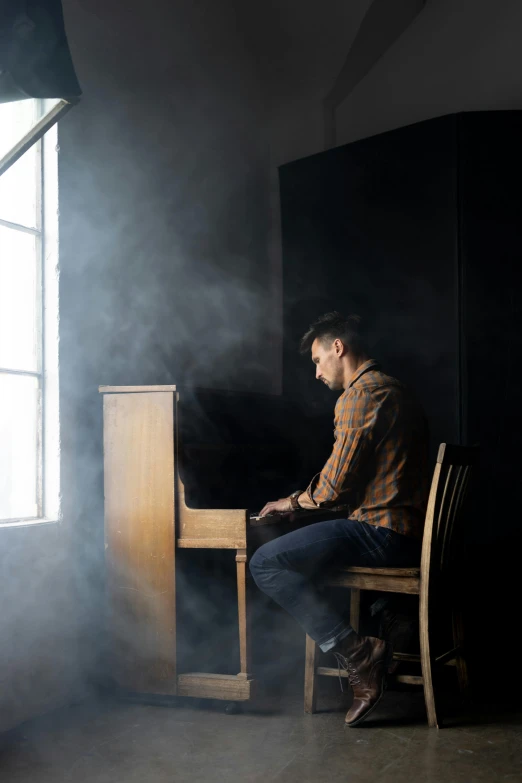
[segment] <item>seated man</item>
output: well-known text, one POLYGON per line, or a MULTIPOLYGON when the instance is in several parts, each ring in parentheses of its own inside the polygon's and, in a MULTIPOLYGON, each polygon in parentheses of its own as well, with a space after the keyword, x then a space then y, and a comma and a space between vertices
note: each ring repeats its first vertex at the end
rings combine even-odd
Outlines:
POLYGON ((377 363, 368 356, 361 337, 358 316, 343 317, 334 311, 319 318, 302 338, 301 353, 311 351, 317 378, 333 390, 345 389, 335 406, 335 441, 332 453, 320 474, 313 478, 307 490, 265 505, 260 516, 300 509, 312 510, 330 508, 346 501, 352 509, 349 517, 318 522, 294 531, 260 547, 251 560, 250 569, 257 586, 289 612, 325 652, 332 651, 341 667, 347 671, 355 699, 345 718, 346 725, 355 726, 365 719, 376 706, 383 694, 390 650, 386 641, 370 636, 360 636, 350 625, 346 613, 339 612, 320 585, 321 574, 330 566, 408 566, 419 562, 428 490, 427 458, 428 434, 425 415, 411 393, 397 380, 383 373, 377 363))

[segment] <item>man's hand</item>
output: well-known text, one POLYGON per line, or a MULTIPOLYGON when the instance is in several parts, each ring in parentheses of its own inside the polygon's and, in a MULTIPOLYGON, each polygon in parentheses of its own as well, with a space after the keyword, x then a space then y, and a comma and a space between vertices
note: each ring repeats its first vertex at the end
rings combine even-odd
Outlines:
POLYGON ((283 498, 276 501, 267 503, 260 512, 259 516, 262 517, 272 514, 283 513, 292 511, 292 507, 291 503, 290 498, 283 498))

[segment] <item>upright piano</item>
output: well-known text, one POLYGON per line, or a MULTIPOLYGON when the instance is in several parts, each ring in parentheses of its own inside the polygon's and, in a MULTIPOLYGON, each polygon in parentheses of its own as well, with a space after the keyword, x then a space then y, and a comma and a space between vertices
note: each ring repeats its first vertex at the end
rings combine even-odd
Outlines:
POLYGON ((243 701, 250 699, 253 692, 249 650, 246 584, 248 511, 244 509, 192 509, 186 503, 184 485, 180 477, 178 447, 178 392, 175 385, 161 386, 100 386, 103 398, 106 588, 111 677, 118 688, 131 693, 171 695, 243 701), (239 671, 236 675, 195 672, 178 672, 176 658, 176 550, 201 549, 235 550, 237 578, 237 607, 239 631, 239 671))

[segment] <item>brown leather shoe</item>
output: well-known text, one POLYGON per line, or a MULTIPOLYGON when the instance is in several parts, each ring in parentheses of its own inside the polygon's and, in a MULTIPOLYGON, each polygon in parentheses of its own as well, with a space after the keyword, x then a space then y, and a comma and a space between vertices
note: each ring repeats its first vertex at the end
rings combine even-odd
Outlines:
POLYGON ((373 637, 359 637, 344 653, 334 653, 340 667, 348 672, 348 679, 353 691, 353 702, 345 718, 345 724, 351 727, 358 725, 375 709, 385 690, 388 659, 388 647, 386 641, 373 637))

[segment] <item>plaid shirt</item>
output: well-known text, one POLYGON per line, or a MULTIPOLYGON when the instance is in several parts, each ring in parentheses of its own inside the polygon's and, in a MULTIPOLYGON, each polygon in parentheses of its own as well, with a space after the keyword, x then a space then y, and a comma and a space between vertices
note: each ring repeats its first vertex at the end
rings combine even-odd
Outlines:
POLYGON ((422 536, 428 491, 428 430, 424 413, 413 397, 399 381, 382 373, 376 361, 370 360, 359 367, 348 387, 338 400, 335 409, 335 441, 332 453, 320 474, 314 477, 307 491, 308 497, 318 507, 331 507, 343 503, 349 504, 351 512, 349 518, 389 528, 399 533, 418 538, 422 536))

